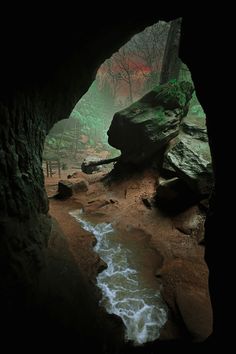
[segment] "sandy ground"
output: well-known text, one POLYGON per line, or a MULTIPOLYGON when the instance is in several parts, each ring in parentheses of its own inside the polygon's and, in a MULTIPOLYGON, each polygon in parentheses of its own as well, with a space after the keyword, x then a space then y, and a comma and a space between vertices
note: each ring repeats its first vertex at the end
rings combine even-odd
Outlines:
MULTIPOLYGON (((208 270, 204 260, 204 247, 198 244, 199 229, 194 222, 198 216, 199 210, 196 206, 173 218, 165 215, 158 209, 150 205, 145 205, 145 200, 152 198, 158 185, 158 175, 152 171, 147 170, 122 181, 113 182, 109 185, 105 185, 100 180, 104 172, 87 175, 78 171, 76 178, 69 179, 75 183, 83 179, 90 184, 87 192, 78 192, 68 199, 64 200, 50 198, 50 214, 56 218, 68 241, 69 248, 85 277, 90 281, 94 283, 98 271, 102 269, 103 263, 93 249, 94 237, 80 227, 79 223, 69 215, 69 210, 82 209, 98 222, 111 222, 126 235, 128 231, 145 234, 149 241, 151 247, 155 248, 158 255, 158 260, 152 260, 156 265, 156 275, 162 284, 163 288, 163 297, 171 309, 170 314, 171 324, 167 324, 166 328, 163 332, 163 339, 182 336, 186 327, 193 340, 199 341, 205 338, 210 334, 212 325, 212 317, 208 289, 208 270), (178 330, 178 322, 181 316, 181 322, 184 322, 184 329, 178 330)), ((55 175, 51 178, 45 178, 45 184, 49 198, 57 193, 57 186, 60 179, 64 179, 75 170, 62 171, 61 178, 55 175)))

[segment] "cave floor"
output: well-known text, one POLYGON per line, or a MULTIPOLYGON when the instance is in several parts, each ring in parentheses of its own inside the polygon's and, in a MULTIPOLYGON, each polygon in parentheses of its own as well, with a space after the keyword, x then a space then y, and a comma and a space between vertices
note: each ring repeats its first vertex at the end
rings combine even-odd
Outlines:
POLYGON ((179 311, 186 328, 193 340, 200 341, 204 339, 210 334, 212 325, 212 317, 208 289, 208 270, 204 260, 204 246, 198 244, 198 240, 190 222, 199 213, 198 206, 193 206, 180 215, 173 217, 165 215, 148 201, 154 196, 158 183, 158 176, 156 172, 149 170, 136 174, 129 178, 106 185, 100 181, 107 171, 87 175, 79 171, 71 181, 75 182, 82 179, 86 180, 89 184, 88 191, 78 193, 67 199, 63 200, 52 198, 57 192, 58 181, 65 178, 76 170, 62 171, 61 178, 54 176, 50 178, 45 177, 45 184, 47 193, 50 198, 50 213, 57 221, 67 240, 69 249, 85 278, 95 285, 96 276, 103 266, 103 262, 93 250, 94 242, 94 237, 82 228, 78 222, 68 213, 73 210, 82 209, 98 222, 115 222, 118 229, 125 234, 129 230, 134 230, 145 234, 149 240, 150 247, 155 248, 160 256, 161 262, 157 263, 156 275, 160 280, 163 286, 162 296, 171 310, 172 315, 163 329, 160 339, 172 339, 181 337, 184 332, 179 329, 178 322, 179 311))

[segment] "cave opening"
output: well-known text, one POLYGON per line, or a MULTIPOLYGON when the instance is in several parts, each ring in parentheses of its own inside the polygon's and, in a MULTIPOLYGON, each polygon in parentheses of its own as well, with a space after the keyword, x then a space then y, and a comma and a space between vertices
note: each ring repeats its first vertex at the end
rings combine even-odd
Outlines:
MULTIPOLYGON (((126 332, 126 339, 141 344, 159 339, 162 326, 161 340, 183 339, 203 342, 212 332, 212 317, 208 289, 208 271, 204 259, 204 224, 212 180, 211 159, 205 123, 205 114, 194 92, 188 98, 190 86, 183 86, 182 81, 193 84, 188 67, 177 58, 181 23, 176 20, 168 23, 161 21, 135 36, 99 68, 96 79, 87 92, 75 106, 69 118, 58 122, 48 134, 44 148, 44 170, 48 195, 50 199, 50 213, 57 220, 65 235, 69 235, 69 247, 83 272, 93 282, 99 283, 102 296, 101 302, 108 312, 119 316, 124 311, 123 322, 132 329, 126 332), (112 247, 116 256, 115 264, 125 261, 117 255, 119 247, 128 250, 129 245, 138 263, 142 264, 145 275, 157 292, 142 294, 143 307, 134 296, 136 309, 122 308, 125 297, 117 300, 114 295, 120 288, 111 277, 111 271, 118 273, 113 264, 106 266, 113 259, 104 257, 104 252, 112 253, 112 247), (107 234, 106 227, 115 224, 119 231, 116 242, 107 249, 95 239, 97 231, 96 226, 104 225, 105 230, 100 231, 99 236, 107 234), (147 108, 148 114, 134 125, 127 134, 117 125, 112 126, 112 116, 123 117, 143 113, 147 108), (158 125, 148 122, 154 106, 163 136, 156 138, 152 136, 155 147, 135 128, 147 120, 146 132, 151 136, 158 125), (120 156, 121 151, 121 161, 115 161, 114 169, 110 165, 102 167, 94 166, 90 172, 80 169, 83 163, 87 164, 120 156), (76 236, 75 226, 70 219, 69 213, 81 223, 80 237, 76 236), (145 297, 154 299, 156 294, 161 298, 157 308, 153 303, 148 304, 143 301, 145 297), (153 310, 137 321, 137 313, 148 307, 153 310), (144 262, 137 253, 137 246, 143 250, 144 262), (159 92, 160 85, 166 85, 164 91, 159 92), (107 274, 106 283, 100 279, 107 274), (154 101, 159 94, 159 105, 154 101), (166 88, 171 98, 161 95, 166 95, 166 88), (181 124, 176 127, 176 117, 181 124), (122 174, 122 180, 114 181, 122 174), (114 307, 112 300, 120 305, 114 307), (136 131, 139 138, 133 138, 136 131), (85 217, 81 218, 81 209, 85 217), (94 250, 101 256, 96 256, 94 250), (107 131, 110 144, 107 140, 107 131)), ((124 275, 127 281, 127 268, 132 273, 133 269, 126 264, 124 275)), ((132 278, 130 282, 143 282, 132 278)), ((141 290, 149 285, 145 281, 141 290)), ((128 284, 120 283, 121 288, 128 284)))
MULTIPOLYGON (((89 316, 89 310, 81 295, 87 293, 82 278, 78 279, 78 271, 72 276, 73 257, 66 260, 65 245, 59 250, 57 241, 50 232, 53 223, 48 213, 48 202, 45 194, 41 164, 44 137, 55 122, 69 115, 78 99, 85 93, 94 78, 94 74, 101 63, 127 41, 130 36, 159 19, 168 21, 183 15, 180 56, 191 70, 199 99, 206 113, 207 128, 213 163, 215 184, 205 225, 205 258, 209 267, 209 283, 214 316, 214 328, 212 336, 204 343, 214 349, 221 344, 227 347, 232 338, 228 324, 233 314, 228 309, 228 303, 233 303, 231 270, 234 257, 230 257, 231 241, 227 236, 232 234, 234 218, 228 204, 229 193, 225 191, 230 181, 227 175, 230 169, 224 167, 231 150, 229 135, 230 129, 226 130, 222 122, 227 107, 228 97, 224 100, 221 96, 228 95, 228 90, 219 89, 225 85, 225 78, 232 76, 228 58, 225 54, 229 52, 231 25, 227 16, 223 16, 221 6, 219 15, 210 16, 200 8, 200 16, 195 17, 196 9, 190 15, 180 11, 174 16, 168 5, 168 11, 145 11, 139 6, 132 10, 132 15, 125 18, 123 10, 117 6, 115 19, 113 10, 111 21, 104 12, 89 21, 90 27, 78 20, 78 13, 69 7, 73 12, 72 16, 65 16, 65 7, 60 16, 51 16, 45 10, 39 20, 25 12, 22 17, 17 14, 14 27, 1 21, 3 28, 0 34, 2 40, 1 73, 0 120, 1 189, 1 212, 0 216, 1 238, 0 256, 1 264, 0 302, 3 327, 2 332, 2 339, 9 347, 16 342, 21 348, 27 346, 26 335, 44 348, 47 341, 61 348, 61 344, 77 343, 91 345, 98 351, 104 352, 102 343, 98 349, 99 335, 95 339, 92 335, 83 341, 83 325, 77 326, 79 318, 86 320, 88 332, 97 333, 91 329, 97 318, 89 316), (221 50, 219 50, 219 40, 224 32, 226 40, 221 41, 221 50), (227 21, 227 26, 219 26, 223 17, 227 21), (216 75, 223 64, 224 75, 216 75), (40 288, 41 277, 45 280, 44 285, 40 288)), ((154 348, 158 351, 170 347, 159 342, 154 348)), ((181 269, 181 262, 175 259, 174 267, 181 269)), ((185 348, 182 341, 176 348, 185 348)), ((88 4, 89 13, 91 4, 88 4)), ((175 342, 171 348, 175 348, 175 342)), ((154 351, 152 346, 150 352, 154 351)))

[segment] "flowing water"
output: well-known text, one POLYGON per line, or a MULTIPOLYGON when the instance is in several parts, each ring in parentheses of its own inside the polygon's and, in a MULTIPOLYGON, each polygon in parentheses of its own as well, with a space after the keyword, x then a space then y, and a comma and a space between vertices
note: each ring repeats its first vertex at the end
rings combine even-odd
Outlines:
POLYGON ((131 340, 137 345, 157 339, 160 334, 160 330, 167 320, 167 310, 166 306, 161 298, 159 286, 156 278, 153 260, 157 258, 155 251, 148 243, 146 235, 139 230, 123 233, 116 231, 111 223, 95 223, 88 219, 88 216, 83 215, 82 210, 77 210, 69 213, 79 222, 83 229, 93 234, 96 238, 97 242, 94 249, 107 264, 107 268, 97 275, 97 286, 102 290, 102 296, 101 305, 105 307, 108 313, 117 315, 122 318, 126 329, 126 340, 131 340))

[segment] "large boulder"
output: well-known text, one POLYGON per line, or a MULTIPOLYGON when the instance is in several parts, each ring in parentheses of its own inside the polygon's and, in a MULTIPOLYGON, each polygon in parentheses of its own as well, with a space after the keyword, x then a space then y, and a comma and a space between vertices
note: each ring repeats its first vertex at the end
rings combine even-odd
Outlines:
POLYGON ((138 101, 127 108, 115 114, 108 132, 108 141, 111 146, 121 150, 121 160, 125 162, 130 162, 136 164, 140 164, 150 158, 165 147, 169 141, 178 135, 180 122, 183 117, 187 114, 189 100, 191 99, 193 91, 193 86, 188 82, 172 82, 158 86, 138 101))
POLYGON ((186 139, 182 134, 178 141, 166 154, 165 158, 170 166, 173 167, 177 175, 188 184, 190 188, 198 194, 203 195, 209 195, 212 189, 213 181, 212 164, 207 153, 209 148, 207 144, 200 144, 194 139, 186 139))
POLYGON ((198 199, 195 193, 193 193, 186 183, 182 179, 175 177, 167 180, 161 180, 157 188, 156 194, 154 198, 154 204, 158 206, 162 210, 168 213, 172 213, 174 214, 179 213, 185 210, 196 203, 198 199))
MULTIPOLYGON (((205 340, 212 333, 213 317, 208 288, 208 269, 203 259, 197 258, 190 258, 180 259, 179 257, 175 257, 166 261, 158 272, 158 277, 161 278, 163 287, 161 291, 163 298, 169 307, 173 317, 177 323, 183 323, 185 328, 193 341, 200 342, 205 340)), ((186 255, 188 258, 188 251, 186 255)))
POLYGON ((186 117, 183 121, 180 128, 180 133, 174 144, 173 143, 167 152, 166 152, 163 165, 165 169, 171 169, 175 171, 176 175, 184 181, 190 188, 193 191, 199 196, 209 195, 212 189, 213 183, 213 174, 210 151, 208 143, 206 129, 204 126, 204 121, 200 117, 197 121, 190 117, 186 117))

